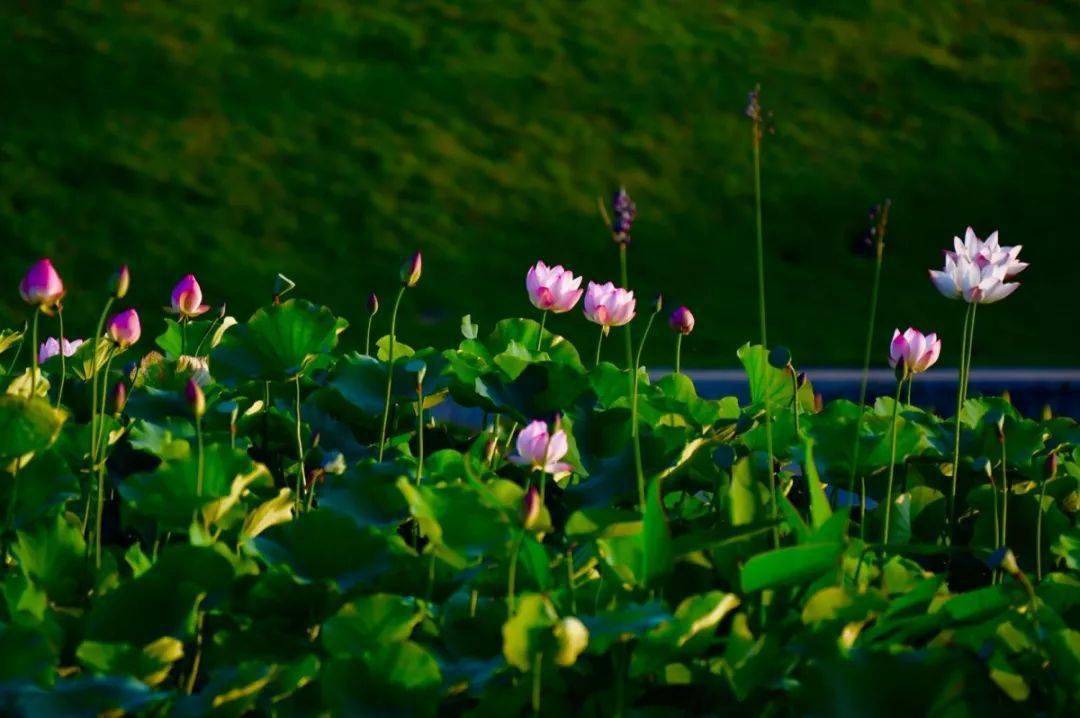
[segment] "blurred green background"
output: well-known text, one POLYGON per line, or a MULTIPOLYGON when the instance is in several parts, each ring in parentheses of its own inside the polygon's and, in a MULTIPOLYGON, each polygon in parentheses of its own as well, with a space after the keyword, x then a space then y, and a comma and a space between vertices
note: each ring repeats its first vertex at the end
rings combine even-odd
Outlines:
MULTIPOLYGON (((876 356, 883 361, 892 327, 910 323, 944 335, 946 362, 955 362, 963 308, 938 296, 925 277, 953 236, 972 223, 982 237, 997 227, 1005 244, 1024 244, 1024 286, 1006 302, 980 310, 976 361, 984 365, 1069 365, 1077 363, 1075 200, 1077 177, 1079 3, 987 2, 544 2, 216 2, 80 2, 6 2, 0 10, 0 242, 4 248, 0 320, 20 325, 26 315, 15 286, 24 269, 38 256, 52 256, 68 284, 69 335, 89 332, 108 275, 121 260, 133 268, 132 301, 144 310, 145 332, 155 335, 173 282, 188 271, 198 274, 209 302, 243 318, 268 299, 278 270, 296 280, 299 294, 329 305, 353 322, 351 342, 362 341, 365 296, 373 288, 389 301, 401 259, 416 248, 426 255, 423 282, 404 302, 402 340, 412 344, 453 341, 467 312, 485 329, 503 315, 532 315, 523 290, 524 271, 537 258, 565 264, 593 279, 617 279, 617 253, 597 214, 597 197, 624 183, 639 206, 630 266, 632 288, 646 299, 659 290, 694 309, 699 327, 683 348, 687 366, 731 366, 738 345, 757 334, 749 125, 743 114, 747 90, 760 81, 764 106, 775 113, 775 135, 766 139, 763 171, 770 339, 789 346, 800 364, 860 364, 872 262, 850 251, 873 202, 893 198, 876 356)), ((575 312, 549 323, 592 352, 594 330, 575 312)), ((652 362, 670 362, 671 333, 663 327, 649 347, 652 362)))

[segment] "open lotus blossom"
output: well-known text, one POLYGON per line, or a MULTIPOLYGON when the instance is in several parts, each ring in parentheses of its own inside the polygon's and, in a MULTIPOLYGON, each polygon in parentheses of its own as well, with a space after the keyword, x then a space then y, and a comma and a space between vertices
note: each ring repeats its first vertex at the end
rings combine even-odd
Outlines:
POLYGON ((693 331, 695 324, 695 318, 688 308, 684 306, 680 306, 672 312, 669 318, 669 326, 678 333, 684 335, 688 335, 693 331))
POLYGON ((60 341, 53 337, 51 337, 39 345, 38 360, 39 364, 43 364, 49 359, 59 355, 61 350, 61 342, 63 349, 63 356, 68 357, 72 356, 85 341, 82 339, 68 340, 64 338, 60 341))
POLYGON ((938 360, 941 349, 941 341, 934 332, 926 335, 913 328, 909 328, 904 332, 895 329, 890 345, 889 365, 893 368, 903 364, 908 374, 915 374, 923 372, 931 366, 938 360))
POLYGON ((65 290, 62 280, 49 259, 42 259, 32 265, 22 280, 19 287, 20 295, 25 302, 45 309, 49 309, 56 305, 64 295, 65 290))
POLYGON ((1017 282, 1006 282, 1008 266, 1000 264, 981 263, 964 255, 947 252, 944 269, 940 271, 930 270, 930 279, 941 294, 952 299, 960 299, 973 304, 987 304, 996 302, 1007 297, 1021 285, 1017 282))
POLYGON ((530 301, 538 309, 555 313, 564 313, 572 309, 580 299, 584 292, 580 287, 582 279, 560 265, 548 267, 543 261, 539 261, 527 271, 526 286, 530 301))
POLYGON ((137 342, 141 335, 141 326, 138 314, 135 309, 127 309, 113 316, 109 321, 107 331, 110 338, 121 348, 125 348, 137 342))
POLYGON ((210 309, 208 305, 203 304, 203 295, 200 285, 193 274, 188 274, 177 283, 172 291, 171 298, 171 311, 184 317, 189 318, 197 317, 210 309))
POLYGON ((1011 279, 1028 267, 1028 263, 1019 261, 1018 257, 1023 245, 1009 246, 1000 246, 998 239, 998 232, 994 230, 985 241, 978 238, 972 228, 968 227, 963 241, 958 237, 954 237, 954 245, 955 251, 946 251, 946 256, 952 256, 954 261, 959 257, 965 257, 981 268, 986 266, 1005 267, 1005 279, 1011 279))
POLYGON ((516 453, 508 459, 513 463, 554 475, 568 474, 572 467, 561 460, 568 452, 568 440, 565 432, 559 429, 549 434, 547 422, 537 419, 524 427, 518 434, 516 442, 516 453))
POLYGON ((587 319, 607 329, 613 326, 623 326, 632 320, 635 315, 636 303, 633 292, 615 286, 610 282, 600 285, 590 281, 585 294, 584 303, 584 312, 587 319))

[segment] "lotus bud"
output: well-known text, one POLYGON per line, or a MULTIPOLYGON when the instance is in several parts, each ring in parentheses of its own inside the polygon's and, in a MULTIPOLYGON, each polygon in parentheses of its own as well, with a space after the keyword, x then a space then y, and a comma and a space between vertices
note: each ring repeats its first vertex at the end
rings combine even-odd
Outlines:
POLYGON ((421 252, 417 251, 403 265, 401 271, 401 280, 403 285, 407 287, 415 287, 418 283, 421 277, 422 269, 422 257, 421 252))
POLYGON ((197 382, 192 378, 187 381, 184 392, 185 399, 191 408, 194 417, 198 420, 204 416, 206 409, 205 395, 197 382))
POLYGON ((541 513, 541 505, 540 496, 535 486, 530 486, 526 492, 522 500, 521 511, 522 527, 526 530, 532 530, 539 520, 541 513))
POLYGON ((65 290, 62 280, 49 259, 41 259, 29 269, 20 284, 19 289, 22 299, 29 304, 48 310, 55 306, 63 297, 65 290))
POLYGON ((663 309, 663 293, 657 293, 653 305, 653 312, 659 314, 663 309))
POLYGON ((117 415, 121 414, 126 405, 128 397, 127 387, 124 381, 120 380, 114 386, 112 394, 112 403, 113 413, 117 415))
POLYGON ((557 665, 565 667, 571 666, 576 662, 577 658, 587 647, 589 639, 589 633, 587 628, 578 618, 572 616, 561 619, 553 628, 553 632, 557 646, 557 651, 553 660, 557 665))
POLYGON ((125 263, 112 277, 110 283, 110 289, 115 299, 123 299, 128 292, 130 284, 130 273, 127 265, 125 263))
POLYGON ((1053 417, 1053 413, 1052 409, 1049 404, 1044 404, 1041 414, 1041 421, 1050 421, 1053 417))
POLYGON ((819 392, 814 393, 814 412, 819 413, 824 410, 824 404, 823 395, 819 392))
POLYGON ((175 286, 171 295, 171 311, 176 314, 189 319, 199 316, 209 310, 209 306, 202 303, 203 297, 201 287, 193 274, 187 274, 175 286))
POLYGON ((889 350, 889 366, 897 370, 897 377, 903 377, 924 372, 938 360, 941 349, 941 342, 934 333, 926 334, 910 327, 902 334, 898 329, 894 331, 889 350))
POLYGON ((1046 479, 1054 479, 1057 473, 1059 460, 1056 452, 1050 454, 1046 459, 1044 463, 1044 475, 1046 479))
POLYGON ((377 294, 373 291, 367 296, 367 310, 369 315, 373 316, 379 311, 379 300, 377 294))
POLYGON ((676 332, 683 335, 688 335, 693 331, 695 324, 695 318, 689 309, 684 306, 680 306, 673 311, 669 318, 669 326, 676 332))
POLYGON ((109 321, 107 331, 110 338, 122 349, 126 348, 137 342, 141 335, 141 326, 138 314, 135 309, 127 309, 113 316, 109 321))

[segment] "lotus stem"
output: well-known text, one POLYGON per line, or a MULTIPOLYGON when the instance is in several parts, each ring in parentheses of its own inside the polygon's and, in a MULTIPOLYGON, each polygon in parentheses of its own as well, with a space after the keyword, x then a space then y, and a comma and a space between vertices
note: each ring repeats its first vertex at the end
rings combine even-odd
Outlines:
POLYGON ((789 367, 790 373, 792 378, 793 398, 792 406, 793 414, 793 421, 796 438, 801 439, 800 421, 799 388, 798 375, 793 368, 789 367))
POLYGON ((181 344, 180 355, 182 356, 187 354, 187 316, 182 316, 179 321, 181 332, 181 344))
POLYGON ((1001 443, 1001 466, 1002 498, 1002 518, 1000 542, 1000 546, 1008 546, 1007 532, 1008 520, 1008 510, 1009 488, 1007 469, 1007 459, 1004 429, 1000 435, 1001 443))
POLYGON ((202 635, 205 615, 201 609, 198 614, 195 637, 195 653, 192 662, 191 668, 185 686, 185 692, 189 695, 193 693, 196 683, 200 667, 203 639, 202 635))
POLYGON ((371 336, 374 317, 374 313, 370 313, 368 317, 365 341, 365 355, 371 356, 371 336))
MULTIPOLYGON (((91 387, 92 403, 91 426, 91 446, 90 454, 92 466, 96 464, 97 456, 97 425, 100 420, 98 402, 98 359, 100 343, 108 313, 115 299, 111 295, 104 306, 99 319, 93 341, 91 361, 91 387)), ((102 405, 101 410, 105 410, 102 405)))
POLYGON ((193 356, 197 357, 201 355, 202 348, 207 339, 211 336, 217 327, 218 324, 223 321, 223 317, 219 313, 219 316, 215 317, 208 328, 203 334, 195 348, 193 356))
MULTIPOLYGON (((97 461, 95 467, 97 471, 97 484, 95 532, 95 567, 100 570, 101 564, 102 542, 101 538, 103 518, 106 460, 107 438, 105 437, 103 417, 99 417, 98 423, 99 427, 98 432, 99 436, 95 439, 97 461), (104 446, 100 445, 104 441, 106 442, 104 446)), ((108 373, 111 369, 111 364, 116 352, 110 351, 104 367, 105 380, 102 387, 101 408, 104 412, 108 373)))
POLYGON ((681 374, 681 350, 683 335, 682 333, 677 333, 675 340, 675 374, 681 374))
POLYGON ((631 389, 631 423, 635 471, 640 511, 644 515, 646 502, 645 485, 638 420, 638 394, 641 356, 651 328, 659 311, 655 309, 650 315, 648 320, 631 367, 632 374, 631 389))
POLYGON ((202 416, 197 414, 195 418, 197 445, 197 462, 196 489, 197 496, 201 497, 203 493, 204 473, 204 444, 202 424, 202 416))
POLYGON ((885 510, 882 542, 887 544, 889 540, 889 534, 895 468, 900 399, 905 377, 898 378, 891 421, 890 460, 887 487, 885 498, 885 510))
MULTIPOLYGON (((883 221, 878 227, 875 248, 875 265, 870 300, 870 312, 864 350, 864 357, 860 384, 859 403, 860 412, 857 420, 853 446, 853 457, 848 487, 849 494, 853 491, 860 450, 859 438, 865 413, 861 410, 865 407, 873 339, 875 329, 884 251, 884 233, 885 225, 883 221)), ((887 221, 888 209, 891 203, 886 201, 884 208, 884 217, 887 221)))
POLYGON ((961 416, 965 399, 967 362, 970 349, 969 344, 969 333, 973 320, 975 304, 968 304, 964 319, 957 394, 956 411, 954 421, 955 428, 952 467, 951 485, 948 506, 948 524, 950 535, 954 532, 955 512, 962 423, 961 416))
POLYGON ((914 381, 915 376, 913 374, 909 379, 907 386, 906 399, 905 403, 909 406, 913 405, 912 404, 912 388, 914 381))
POLYGON ((1036 524, 1036 572, 1037 580, 1042 581, 1042 563, 1043 551, 1042 532, 1044 508, 1047 484, 1056 477, 1052 474, 1051 476, 1043 478, 1042 484, 1040 491, 1036 524))
POLYGON ((394 356, 396 337, 396 321, 400 303, 407 287, 403 285, 397 294, 391 316, 390 337, 388 351, 387 374, 384 409, 381 428, 378 457, 378 461, 382 461, 384 456, 392 389, 394 356))
POLYGON ((38 360, 38 329, 40 312, 40 308, 34 308, 32 324, 31 367, 30 399, 33 400, 36 396, 36 382, 39 369, 38 360))
POLYGON ((597 343, 594 362, 594 366, 598 366, 600 362, 601 356, 602 343, 606 333, 604 327, 601 327, 600 332, 597 343))
POLYGON ((543 653, 538 651, 533 661, 532 672, 532 679, 531 707, 534 716, 540 716, 541 700, 542 674, 542 665, 543 653))
POLYGON ((567 586, 570 599, 570 605, 571 613, 576 615, 577 611, 576 596, 574 581, 574 564, 573 547, 568 547, 565 553, 567 576, 567 586))
POLYGON ((26 342, 26 333, 29 329, 29 323, 28 321, 24 323, 23 329, 18 341, 15 353, 12 360, 7 369, 6 376, 10 376, 17 365, 22 349, 26 342))
MULTIPOLYGON (((765 288, 764 253, 760 150, 761 134, 760 120, 756 119, 753 124, 753 153, 754 175, 756 251, 759 321, 761 342, 764 350, 768 352, 765 288)), ((774 469, 774 453, 771 420, 771 408, 766 400, 764 423, 765 430, 770 494, 770 518, 775 521, 778 516, 778 503, 776 493, 776 479, 774 469)), ((774 525, 773 532, 773 540, 774 548, 779 546, 779 529, 774 525)))
POLYGON ((303 492, 305 480, 304 453, 302 440, 301 419, 301 398, 300 373, 294 377, 295 393, 296 441, 298 467, 297 468, 296 491, 296 509, 298 515, 303 505, 303 492))
POLYGON ((541 351, 543 343, 543 333, 545 329, 546 321, 548 313, 547 311, 542 311, 541 314, 540 329, 538 335, 537 345, 536 350, 537 352, 541 351))
MULTIPOLYGON (((619 242, 620 269, 621 283, 622 288, 629 289, 627 264, 627 242, 619 242)), ((632 333, 631 325, 627 323, 624 330, 625 342, 625 351, 627 368, 631 370, 633 366, 632 333)))
POLYGON ((65 332, 64 331, 63 312, 62 307, 57 306, 57 315, 59 326, 60 342, 59 340, 60 348, 60 382, 56 399, 56 409, 61 406, 66 379, 66 355, 64 349, 65 340, 64 339, 65 332))
POLYGON ((515 606, 515 591, 517 564, 519 552, 525 535, 525 530, 520 530, 514 540, 511 550, 508 577, 507 600, 508 614, 512 616, 515 606))

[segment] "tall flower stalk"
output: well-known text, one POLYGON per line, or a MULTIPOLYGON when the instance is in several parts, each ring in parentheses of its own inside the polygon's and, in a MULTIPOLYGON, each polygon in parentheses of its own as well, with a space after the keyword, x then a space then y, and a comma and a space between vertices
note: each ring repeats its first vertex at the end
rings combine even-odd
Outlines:
POLYGON ((511 547, 507 584, 507 603, 508 613, 512 616, 515 607, 517 563, 522 544, 527 533, 535 527, 541 516, 542 501, 535 486, 530 486, 523 496, 520 513, 520 526, 515 532, 511 547))
MULTIPOLYGON (((748 102, 745 113, 752 121, 752 143, 754 175, 756 257, 759 325, 762 348, 768 349, 765 289, 763 222, 761 180, 761 145, 765 129, 765 116, 760 103, 760 86, 756 86, 748 95, 748 102)), ((766 401, 764 418, 770 498, 770 518, 775 521, 778 516, 778 501, 776 493, 776 478, 774 468, 774 452, 771 415, 771 408, 766 401)), ((773 533, 773 546, 779 546, 779 530, 774 528, 773 533)))
POLYGON ((638 396, 642 353, 650 331, 657 315, 662 311, 663 305, 662 295, 657 295, 653 309, 647 322, 632 365, 631 424, 631 435, 633 444, 635 473, 640 512, 644 515, 646 500, 645 482, 641 449, 640 430, 638 419, 638 396))
POLYGON ((864 349, 864 358, 861 375, 859 399, 859 412, 854 433, 852 459, 848 488, 849 495, 853 491, 860 450, 860 435, 863 422, 873 340, 875 329, 884 251, 884 243, 891 204, 891 199, 886 198, 882 204, 871 209, 870 216, 871 226, 868 231, 869 239, 873 241, 875 262, 870 298, 870 311, 864 349))
POLYGON ((1017 259, 1022 247, 999 245, 998 232, 994 232, 985 240, 978 238, 973 229, 968 227, 963 240, 954 236, 954 250, 945 252, 945 263, 942 270, 929 270, 930 279, 939 292, 950 299, 960 299, 968 304, 965 314, 958 381, 950 494, 948 505, 948 522, 950 539, 955 530, 956 498, 958 482, 962 421, 961 417, 969 383, 974 340, 975 317, 977 305, 994 303, 1007 297, 1019 287, 1019 283, 1008 281, 1027 268, 1028 264, 1017 259))
POLYGON ((396 322, 401 301, 406 289, 416 286, 420 279, 422 271, 422 257, 420 252, 415 252, 403 266, 401 272, 401 286, 396 296, 392 311, 390 327, 384 409, 381 426, 378 456, 378 461, 382 461, 385 453, 386 439, 391 402, 396 335, 396 322))

